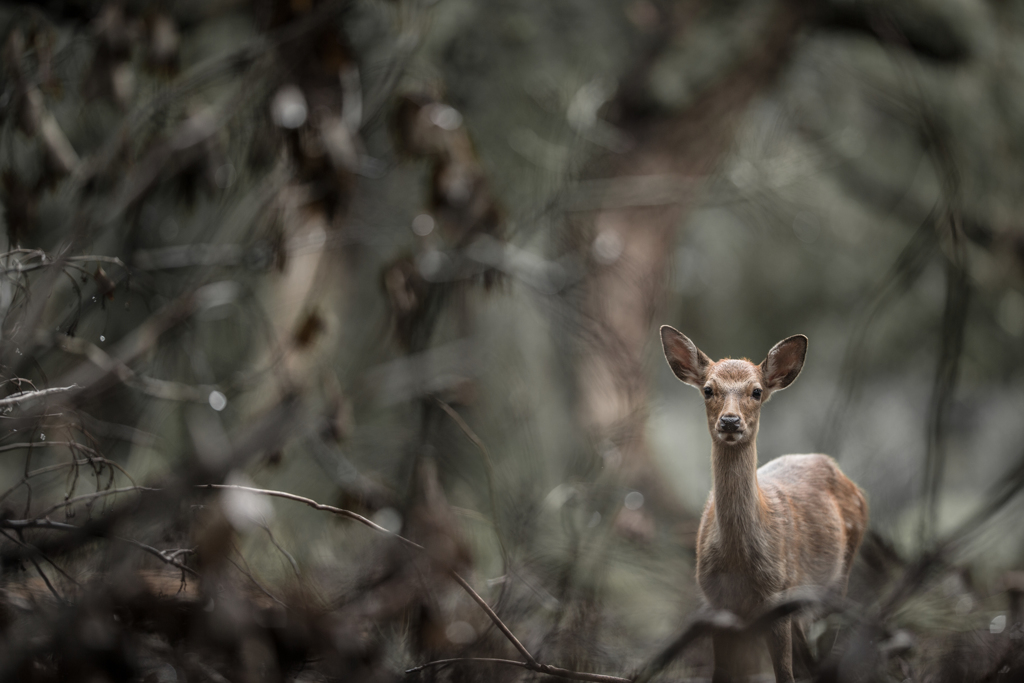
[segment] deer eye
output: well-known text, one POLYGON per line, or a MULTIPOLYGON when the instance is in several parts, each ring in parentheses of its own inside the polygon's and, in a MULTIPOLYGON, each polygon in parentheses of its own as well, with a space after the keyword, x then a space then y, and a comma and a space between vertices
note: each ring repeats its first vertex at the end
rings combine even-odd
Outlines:
POLYGON ((713 391, 711 387, 706 385, 703 389, 704 396, 707 398, 711 398, 713 393, 713 391))
POLYGON ((753 398, 756 400, 760 400, 762 395, 762 389, 760 388, 755 388, 752 393, 753 398))

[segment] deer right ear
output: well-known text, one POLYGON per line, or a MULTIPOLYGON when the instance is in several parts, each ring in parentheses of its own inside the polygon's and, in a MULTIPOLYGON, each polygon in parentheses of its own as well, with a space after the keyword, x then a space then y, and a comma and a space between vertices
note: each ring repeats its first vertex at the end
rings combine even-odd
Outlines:
POLYGON ((665 355, 669 365, 674 373, 681 381, 699 388, 703 385, 711 360, 702 352, 684 335, 668 325, 663 325, 660 330, 665 355))

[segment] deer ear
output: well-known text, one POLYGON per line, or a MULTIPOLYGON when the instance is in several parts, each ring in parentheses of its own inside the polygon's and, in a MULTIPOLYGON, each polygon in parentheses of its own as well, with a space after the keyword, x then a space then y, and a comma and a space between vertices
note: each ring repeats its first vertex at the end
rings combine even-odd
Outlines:
POLYGON ((708 368, 711 364, 711 360, 693 344, 691 340, 670 326, 664 325, 660 330, 665 355, 671 369, 680 380, 688 384, 699 387, 703 385, 708 368))
POLYGON ((808 343, 807 337, 803 335, 794 335, 776 344, 769 352, 766 358, 760 365, 767 391, 774 391, 786 388, 796 379, 800 372, 805 360, 808 343))

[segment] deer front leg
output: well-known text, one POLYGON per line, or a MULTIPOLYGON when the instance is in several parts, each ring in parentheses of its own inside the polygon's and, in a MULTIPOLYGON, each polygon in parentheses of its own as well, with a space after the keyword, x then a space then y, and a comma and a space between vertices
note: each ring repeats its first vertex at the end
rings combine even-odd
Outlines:
POLYGON ((793 668, 793 661, 791 617, 786 617, 775 621, 767 635, 767 643, 777 683, 794 683, 793 668))
POLYGON ((715 667, 711 683, 735 683, 741 681, 748 681, 757 668, 760 642, 758 638, 748 633, 739 634, 731 633, 715 633, 713 637, 713 646, 715 667))

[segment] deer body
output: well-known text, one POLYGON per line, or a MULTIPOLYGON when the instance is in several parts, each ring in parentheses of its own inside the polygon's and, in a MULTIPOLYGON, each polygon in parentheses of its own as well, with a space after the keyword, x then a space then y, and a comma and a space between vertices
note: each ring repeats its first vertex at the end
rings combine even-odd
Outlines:
MULTIPOLYGON (((761 405, 775 392, 789 386, 800 372, 806 352, 807 338, 799 335, 778 343, 759 366, 744 360, 727 359, 714 363, 687 338, 667 325, 661 329, 665 353, 673 372, 683 381, 699 388, 704 395, 712 446, 713 489, 702 516, 697 539, 697 581, 711 606, 733 612, 745 620, 753 617, 786 591, 801 586, 821 587, 841 593, 845 592, 852 562, 867 525, 868 507, 861 491, 840 470, 830 457, 819 454, 782 456, 757 469, 756 439, 761 405)), ((777 681, 793 681, 793 647, 803 654, 808 650, 800 623, 787 618, 776 621, 766 637, 777 681)), ((731 681, 739 672, 743 643, 734 636, 715 635, 715 681, 731 681)))

